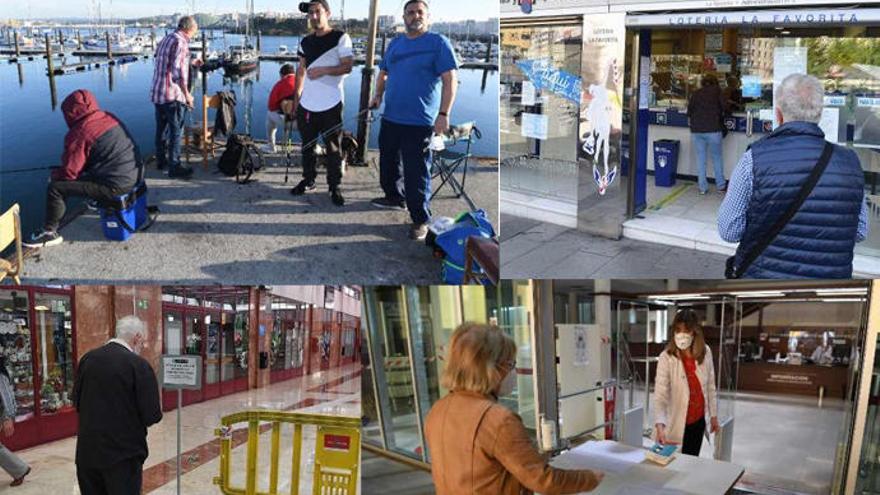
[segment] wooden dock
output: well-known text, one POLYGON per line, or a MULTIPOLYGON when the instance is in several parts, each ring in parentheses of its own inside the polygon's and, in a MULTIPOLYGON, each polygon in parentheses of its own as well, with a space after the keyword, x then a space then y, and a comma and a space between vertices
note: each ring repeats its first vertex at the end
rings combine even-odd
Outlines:
MULTIPOLYGON (((121 65, 134 62, 141 59, 146 59, 149 57, 144 55, 139 56, 129 55, 118 57, 112 59, 108 59, 64 65, 52 68, 52 75, 56 76, 76 73, 114 65, 121 65)), ((47 68, 47 76, 49 72, 47 68)))

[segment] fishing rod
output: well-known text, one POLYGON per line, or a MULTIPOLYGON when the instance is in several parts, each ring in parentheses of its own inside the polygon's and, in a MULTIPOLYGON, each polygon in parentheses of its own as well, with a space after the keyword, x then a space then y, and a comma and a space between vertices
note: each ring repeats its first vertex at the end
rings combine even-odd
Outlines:
MULTIPOLYGON (((314 139, 307 143, 302 145, 301 150, 304 150, 309 147, 314 147, 318 141, 328 134, 331 134, 344 127, 346 123, 359 118, 366 113, 369 114, 367 120, 369 123, 374 121, 382 115, 370 114, 374 109, 368 108, 359 112, 354 116, 343 120, 338 124, 331 127, 322 132, 314 139)), ((286 184, 288 181, 289 171, 291 163, 292 140, 289 132, 288 134, 288 139, 285 147, 286 155, 286 167, 284 181, 286 184)))
POLYGON ((0 171, 0 174, 11 174, 16 173, 31 172, 45 170, 49 170, 57 168, 60 168, 60 165, 52 165, 50 166, 42 166, 30 168, 21 169, 7 170, 0 171))

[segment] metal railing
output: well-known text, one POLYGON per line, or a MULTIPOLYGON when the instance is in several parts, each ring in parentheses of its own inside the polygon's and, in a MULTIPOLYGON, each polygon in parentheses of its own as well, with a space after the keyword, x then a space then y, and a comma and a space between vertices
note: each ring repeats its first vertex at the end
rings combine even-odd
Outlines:
POLYGON ((315 467, 311 495, 356 495, 359 474, 360 452, 360 418, 344 417, 265 410, 255 410, 235 413, 221 418, 221 427, 215 430, 215 435, 221 439, 220 475, 213 480, 225 495, 278 495, 281 424, 292 424, 293 430, 290 489, 290 495, 299 495, 304 426, 315 426, 317 431, 315 447, 315 467), (231 486, 231 457, 235 427, 239 423, 247 423, 246 483, 244 488, 231 486), (260 427, 260 423, 271 423, 271 442, 269 492, 257 491, 257 475, 260 427))

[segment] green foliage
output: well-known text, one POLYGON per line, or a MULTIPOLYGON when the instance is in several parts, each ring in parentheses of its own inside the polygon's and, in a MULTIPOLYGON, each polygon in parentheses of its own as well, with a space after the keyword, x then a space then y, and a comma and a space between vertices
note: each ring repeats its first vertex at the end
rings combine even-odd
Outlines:
POLYGON ((856 64, 873 65, 880 65, 880 39, 874 38, 811 38, 804 40, 808 50, 808 73, 821 78, 827 78, 856 64))

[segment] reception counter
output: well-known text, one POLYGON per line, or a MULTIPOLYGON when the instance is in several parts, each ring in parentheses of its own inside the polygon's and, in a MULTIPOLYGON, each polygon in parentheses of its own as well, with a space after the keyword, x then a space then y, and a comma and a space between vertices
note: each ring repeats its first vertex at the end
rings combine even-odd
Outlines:
POLYGON ((739 374, 738 387, 739 391, 752 391, 772 393, 782 393, 804 395, 818 397, 820 388, 824 389, 824 396, 845 399, 849 376, 849 368, 844 366, 798 365, 779 364, 770 362, 744 362, 739 364, 739 374))
MULTIPOLYGON (((654 170, 654 161, 653 142, 662 139, 679 140, 680 146, 677 174, 697 177, 696 153, 691 143, 691 135, 688 125, 688 118, 684 110, 672 108, 650 108, 649 113, 647 169, 654 170)), ((735 113, 724 118, 724 125, 729 131, 722 143, 722 153, 724 165, 725 178, 729 179, 734 168, 743 154, 751 143, 772 132, 773 128, 773 121, 759 119, 757 111, 753 111, 751 119, 746 113, 735 113)), ((852 125, 847 125, 845 131, 847 139, 852 141, 854 129, 852 125)), ((707 163, 707 177, 714 177, 713 164, 707 163)))

